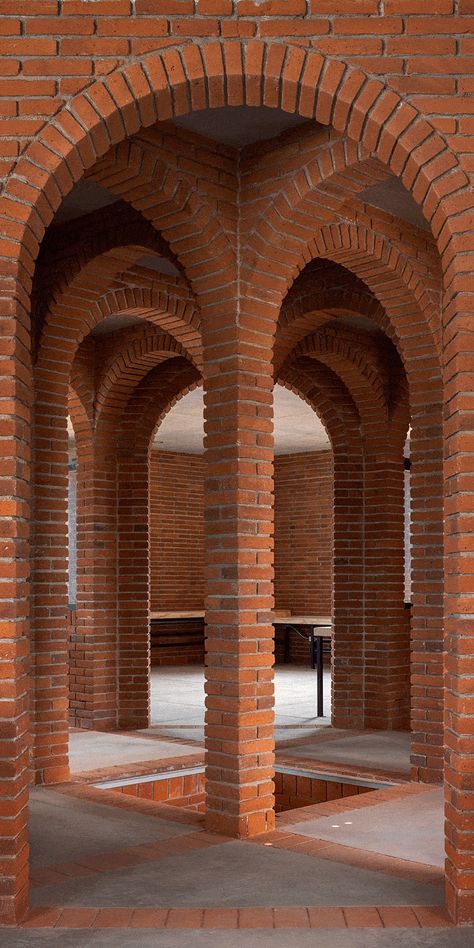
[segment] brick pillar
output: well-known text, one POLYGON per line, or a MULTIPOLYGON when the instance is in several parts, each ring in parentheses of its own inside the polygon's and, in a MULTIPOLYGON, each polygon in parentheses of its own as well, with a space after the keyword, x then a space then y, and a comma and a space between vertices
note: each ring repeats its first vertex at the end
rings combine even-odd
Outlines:
POLYGON ((465 310, 466 315, 453 318, 452 308, 446 307, 445 351, 445 444, 446 456, 444 469, 445 499, 444 521, 445 525, 445 754, 446 843, 446 886, 448 909, 457 924, 472 924, 474 920, 474 615, 474 537, 474 403, 473 398, 474 348, 472 292, 462 293, 461 279, 455 306, 465 310))
POLYGON ((150 583, 149 528, 149 469, 148 444, 135 444, 132 451, 130 440, 127 447, 118 454, 118 525, 119 547, 118 592, 119 663, 119 699, 118 726, 127 730, 149 727, 150 701, 150 643, 149 620, 150 583))
POLYGON ((374 454, 357 452, 349 458, 335 448, 334 515, 334 551, 333 726, 340 728, 404 729, 409 727, 410 709, 410 644, 409 615, 404 607, 404 541, 403 452, 399 443, 397 450, 374 454))
POLYGON ((364 728, 364 690, 363 683, 364 661, 364 571, 363 556, 364 534, 364 472, 362 446, 355 430, 351 431, 352 425, 346 429, 346 436, 342 444, 333 440, 334 460, 334 539, 333 584, 332 697, 332 725, 337 728, 364 728))
POLYGON ((333 726, 342 728, 404 729, 410 726, 410 639, 409 614, 404 607, 404 495, 403 436, 400 431, 389 432, 384 439, 379 432, 372 442, 361 436, 348 402, 345 413, 345 437, 334 439, 334 590, 333 615, 333 726))
POLYGON ((270 613, 273 605, 273 451, 271 337, 264 332, 265 319, 246 317, 220 302, 218 316, 211 310, 204 315, 205 409, 205 513, 207 576, 206 620, 207 624, 206 680, 207 827, 242 839, 274 828, 274 784, 273 689, 274 639, 270 613))
POLYGON ((425 380, 430 377, 426 369, 414 383, 412 389, 412 428, 410 449, 411 467, 410 475, 412 564, 411 575, 411 629, 412 693, 411 698, 412 720, 412 772, 415 779, 427 782, 441 782, 443 778, 444 760, 444 738, 443 729, 444 707, 444 591, 443 454, 442 405, 439 387, 431 392, 425 380))
POLYGON ((397 433, 388 437, 389 443, 367 453, 365 462, 364 577, 364 727, 383 730, 408 730, 410 723, 410 639, 409 614, 404 606, 404 476, 403 447, 406 426, 401 439, 397 433))
POLYGON ((68 558, 67 502, 68 480, 67 379, 58 378, 52 386, 50 365, 43 363, 35 367, 35 386, 33 428, 32 507, 32 646, 34 675, 32 693, 35 780, 39 783, 55 783, 69 778, 68 756, 68 593, 67 580, 68 558))
POLYGON ((28 474, 29 452, 29 420, 31 389, 31 373, 27 348, 29 322, 21 303, 7 295, 8 278, 4 277, 0 294, 0 319, 3 357, 0 361, 0 533, 1 541, 0 576, 0 833, 0 924, 11 924, 20 919, 26 909, 28 890, 27 808, 29 775, 28 764, 29 749, 28 690, 28 545, 29 495, 28 474))
POLYGON ((77 609, 72 687, 71 708, 76 726, 100 730, 114 729, 117 725, 117 653, 118 643, 117 620, 117 492, 116 461, 113 440, 93 437, 86 440, 78 438, 77 445, 77 609))

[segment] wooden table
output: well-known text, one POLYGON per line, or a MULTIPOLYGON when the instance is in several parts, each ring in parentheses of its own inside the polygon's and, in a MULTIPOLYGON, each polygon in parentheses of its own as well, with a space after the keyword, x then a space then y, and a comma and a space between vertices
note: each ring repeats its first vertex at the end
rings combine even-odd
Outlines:
MULTIPOLYGON (((307 640, 310 646, 310 651, 312 666, 317 672, 317 717, 323 717, 324 681, 323 674, 324 670, 323 647, 323 640, 332 638, 332 620, 330 616, 310 615, 289 615, 274 615, 272 622, 274 626, 284 627, 287 632, 294 631, 299 635, 307 640)), ((192 610, 190 611, 155 611, 150 613, 151 621, 163 621, 205 619, 205 610, 192 610)))

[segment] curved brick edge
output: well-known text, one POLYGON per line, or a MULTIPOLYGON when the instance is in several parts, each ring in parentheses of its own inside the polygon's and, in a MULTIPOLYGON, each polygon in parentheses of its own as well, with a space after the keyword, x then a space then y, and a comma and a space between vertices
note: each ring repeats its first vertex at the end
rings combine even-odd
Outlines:
POLYGON ((19 258, 18 243, 22 244, 21 257, 29 273, 45 228, 70 188, 115 144, 158 122, 197 109, 243 104, 279 108, 331 126, 360 144, 399 177, 421 206, 442 254, 458 231, 458 222, 450 219, 473 208, 473 199, 468 190, 468 179, 442 136, 419 112, 381 82, 358 69, 311 50, 275 42, 211 41, 200 46, 186 44, 144 57, 142 61, 119 68, 78 94, 42 129, 20 158, 6 187, 0 207, 12 224, 4 249, 19 258), (24 205, 36 209, 25 221, 24 205))

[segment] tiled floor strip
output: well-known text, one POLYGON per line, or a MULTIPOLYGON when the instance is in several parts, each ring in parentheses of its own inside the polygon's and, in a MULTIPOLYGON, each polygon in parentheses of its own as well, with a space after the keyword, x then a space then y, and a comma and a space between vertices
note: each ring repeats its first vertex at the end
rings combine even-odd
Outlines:
POLYGON ((35 908, 23 924, 23 928, 120 929, 151 929, 156 928, 179 929, 286 929, 305 928, 328 929, 360 928, 364 929, 385 928, 447 928, 454 927, 442 909, 425 906, 357 907, 289 907, 195 908, 141 908, 111 907, 97 908, 85 907, 63 908, 59 906, 35 908))

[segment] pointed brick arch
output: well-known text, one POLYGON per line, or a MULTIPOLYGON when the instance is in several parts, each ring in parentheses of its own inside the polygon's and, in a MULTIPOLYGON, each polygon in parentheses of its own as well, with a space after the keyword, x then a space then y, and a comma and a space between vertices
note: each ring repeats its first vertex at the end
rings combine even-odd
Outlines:
POLYGON ((149 618, 150 596, 149 501, 150 454, 154 432, 164 416, 178 400, 202 382, 199 370, 187 360, 177 355, 148 372, 135 389, 123 412, 117 434, 116 462, 117 466, 117 490, 118 556, 117 623, 118 627, 117 664, 119 692, 118 723, 121 727, 140 727, 149 724, 149 618))
POLYGON ((312 357, 325 364, 340 377, 350 392, 358 410, 362 423, 370 428, 369 418, 373 421, 373 416, 379 414, 381 419, 387 426, 389 422, 389 408, 386 397, 387 380, 377 347, 367 333, 361 332, 357 333, 346 328, 324 327, 304 339, 295 349, 294 358, 302 356, 312 357))
POLYGON ((275 349, 274 358, 276 375, 292 351, 304 338, 328 323, 348 314, 363 315, 382 327, 388 320, 380 303, 368 294, 364 294, 349 290, 328 288, 320 291, 317 285, 299 294, 285 303, 281 313, 275 340, 275 349))
POLYGON ((187 358, 186 350, 172 336, 150 328, 146 328, 120 334, 111 352, 104 361, 95 397, 95 423, 97 436, 101 436, 101 427, 114 424, 128 401, 133 390, 146 374, 162 362, 178 357, 187 358))

